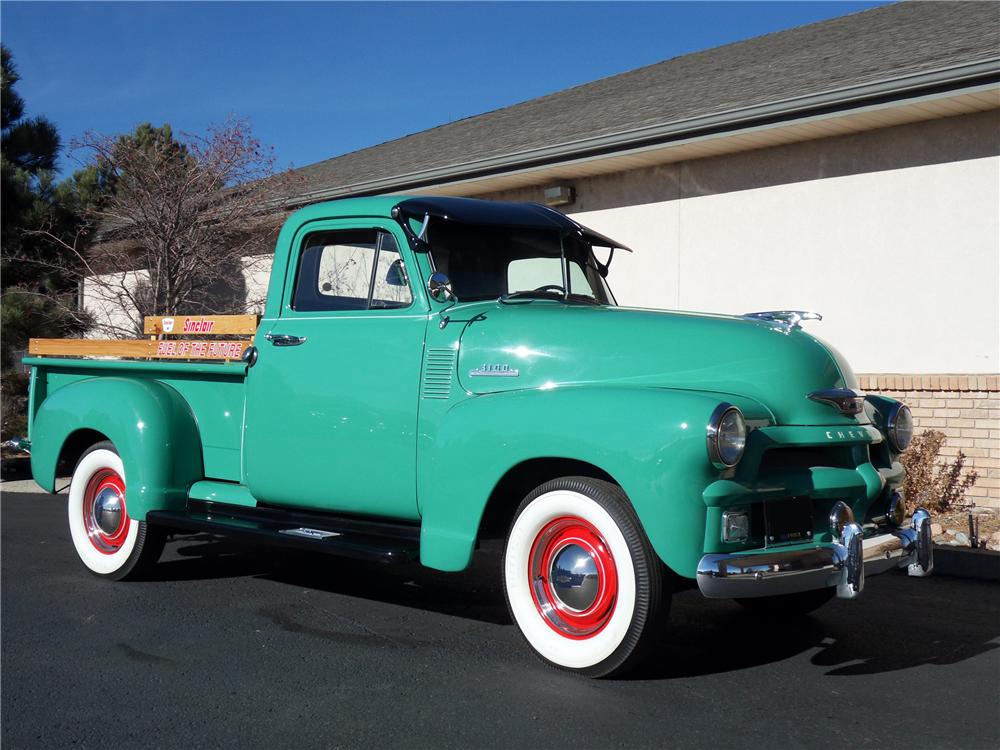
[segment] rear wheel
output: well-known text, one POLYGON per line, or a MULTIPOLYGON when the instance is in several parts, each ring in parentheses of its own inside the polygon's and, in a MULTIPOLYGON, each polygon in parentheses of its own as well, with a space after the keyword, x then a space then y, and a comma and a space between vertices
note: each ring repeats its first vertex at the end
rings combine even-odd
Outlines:
POLYGON ((503 564, 504 589, 510 614, 534 652, 549 664, 596 678, 620 674, 637 664, 655 641, 659 627, 670 603, 663 595, 663 571, 624 492, 616 485, 586 477, 567 477, 548 482, 529 494, 518 509, 506 540, 503 564))
POLYGON ((78 555, 89 570, 96 575, 116 580, 138 576, 158 559, 164 546, 165 536, 159 529, 152 528, 146 523, 129 518, 126 507, 125 474, 122 460, 111 442, 104 441, 91 447, 79 460, 74 470, 69 491, 68 514, 71 535, 78 555))
POLYGON ((819 589, 777 596, 736 599, 738 603, 754 614, 769 617, 788 617, 803 616, 814 611, 834 598, 836 591, 835 586, 819 589))

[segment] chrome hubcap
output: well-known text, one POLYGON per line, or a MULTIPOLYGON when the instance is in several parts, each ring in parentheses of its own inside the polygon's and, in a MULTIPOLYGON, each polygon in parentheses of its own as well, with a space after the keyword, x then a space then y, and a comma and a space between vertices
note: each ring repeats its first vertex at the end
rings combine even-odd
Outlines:
POLYGON ((572 516, 564 516, 552 520, 539 531, 530 551, 527 571, 532 597, 540 615, 550 627, 562 636, 572 639, 585 639, 594 636, 610 621, 616 606, 618 585, 617 570, 609 547, 596 528, 586 520, 572 516))
POLYGON ((586 549, 576 544, 568 544, 554 556, 550 572, 550 579, 553 592, 558 600, 570 609, 581 612, 591 607, 597 598, 600 587, 599 571, 596 562, 586 549))
POLYGON ((125 499, 125 487, 123 479, 113 469, 105 468, 95 472, 88 481, 84 493, 82 515, 88 538, 95 549, 104 554, 114 554, 120 549, 127 539, 131 524, 127 514, 125 499))
POLYGON ((122 499, 116 490, 111 487, 104 487, 95 497, 93 513, 95 525, 103 532, 109 536, 113 536, 121 526, 122 518, 122 499))

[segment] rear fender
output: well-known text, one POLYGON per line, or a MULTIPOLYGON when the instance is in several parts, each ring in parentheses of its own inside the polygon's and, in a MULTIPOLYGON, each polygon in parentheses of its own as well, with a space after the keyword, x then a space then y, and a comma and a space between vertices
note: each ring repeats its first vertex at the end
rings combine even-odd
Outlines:
POLYGON ((176 390, 160 382, 113 377, 98 377, 72 383, 52 393, 40 405, 32 426, 32 472, 36 482, 50 493, 54 490, 57 463, 64 447, 73 434, 81 430, 96 430, 113 442, 122 459, 126 475, 126 505, 130 518, 144 521, 148 510, 183 509, 188 486, 204 476, 200 437, 195 418, 188 404, 176 390))

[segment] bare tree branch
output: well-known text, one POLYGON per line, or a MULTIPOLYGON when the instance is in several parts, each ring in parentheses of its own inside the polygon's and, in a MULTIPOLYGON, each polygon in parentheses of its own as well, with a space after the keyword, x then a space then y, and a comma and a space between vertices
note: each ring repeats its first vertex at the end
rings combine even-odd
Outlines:
POLYGON ((46 226, 35 232, 60 250, 57 254, 33 260, 78 280, 91 308, 94 329, 105 335, 127 338, 141 333, 143 316, 192 313, 241 313, 260 304, 259 298, 249 299, 245 281, 273 249, 285 199, 291 192, 291 173, 275 173, 273 152, 260 144, 245 121, 231 120, 200 135, 186 134, 175 140, 162 130, 140 128, 134 135, 119 137, 88 134, 76 145, 105 176, 109 190, 81 224, 81 229, 71 241, 59 237, 46 226), (98 230, 100 241, 90 247, 85 242, 98 230))

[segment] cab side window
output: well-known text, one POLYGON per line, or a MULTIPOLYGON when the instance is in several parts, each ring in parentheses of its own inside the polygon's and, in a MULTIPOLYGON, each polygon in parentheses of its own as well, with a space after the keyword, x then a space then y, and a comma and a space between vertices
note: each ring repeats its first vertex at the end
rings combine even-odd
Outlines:
POLYGON ((392 235, 382 230, 350 230, 316 233, 306 237, 300 257, 292 306, 297 311, 331 311, 406 308, 412 303, 412 297, 398 247, 392 235))

